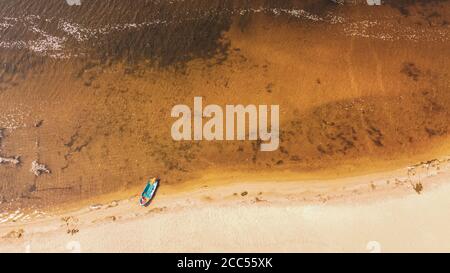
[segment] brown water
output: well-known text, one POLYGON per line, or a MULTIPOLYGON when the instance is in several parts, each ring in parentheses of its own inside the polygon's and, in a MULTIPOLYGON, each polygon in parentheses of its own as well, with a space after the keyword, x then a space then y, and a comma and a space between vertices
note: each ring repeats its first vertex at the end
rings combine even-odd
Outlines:
POLYGON ((446 1, 387 1, 382 7, 368 7, 363 0, 338 6, 330 1, 223 1, 81 1, 81 6, 69 6, 64 0, 38 1, 6 1, 0 3, 0 128, 4 128, 0 149, 0 158, 20 157, 20 164, 0 163, 0 198, 5 206, 41 205, 73 201, 106 193, 122 191, 141 185, 150 176, 160 175, 165 185, 195 179, 208 172, 221 173, 232 171, 247 173, 293 171, 300 175, 312 172, 329 176, 346 175, 382 168, 393 168, 398 162, 407 163, 447 151, 448 138, 450 95, 450 34, 450 3, 446 1), (204 104, 280 104, 281 147, 275 152, 259 152, 260 143, 250 141, 174 142, 169 134, 174 119, 169 116, 172 106, 182 103, 192 106, 194 96, 203 96, 204 104), (51 172, 37 177, 29 171, 34 160, 47 165, 51 172))

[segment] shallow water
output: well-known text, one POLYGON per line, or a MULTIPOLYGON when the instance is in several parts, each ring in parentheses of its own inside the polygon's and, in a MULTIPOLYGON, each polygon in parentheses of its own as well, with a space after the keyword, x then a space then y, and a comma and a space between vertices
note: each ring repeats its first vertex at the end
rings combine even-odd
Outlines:
POLYGON ((450 94, 449 85, 449 3, 445 1, 392 1, 381 7, 369 7, 362 0, 338 6, 330 1, 264 1, 247 4, 243 1, 81 1, 81 6, 69 5, 64 1, 8 1, 0 3, 0 128, 4 128, 0 149, 0 158, 20 158, 20 164, 0 163, 0 199, 4 205, 19 206, 39 205, 78 200, 100 194, 126 190, 142 184, 149 176, 160 175, 165 184, 175 184, 198 177, 207 172, 223 172, 234 170, 242 172, 274 172, 288 170, 300 173, 317 172, 338 175, 334 168, 341 167, 340 175, 372 169, 376 166, 393 167, 398 161, 414 163, 426 154, 446 152, 438 148, 448 143, 450 94), (174 142, 170 136, 170 129, 174 119, 169 116, 173 105, 183 103, 192 106, 194 96, 203 96, 205 104, 280 104, 281 147, 275 152, 260 152, 258 141, 174 142), (47 166, 52 172, 37 177, 29 171, 34 160, 47 166))

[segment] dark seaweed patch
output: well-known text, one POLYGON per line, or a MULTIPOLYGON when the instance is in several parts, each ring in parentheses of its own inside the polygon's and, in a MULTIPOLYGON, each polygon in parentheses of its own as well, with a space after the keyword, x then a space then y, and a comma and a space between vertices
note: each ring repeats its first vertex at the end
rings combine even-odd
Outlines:
POLYGON ((401 72, 411 78, 415 81, 418 81, 421 72, 416 66, 414 63, 404 63, 401 72))
POLYGON ((398 10, 402 15, 406 16, 410 16, 411 14, 410 8, 413 6, 427 7, 428 6, 435 6, 443 3, 449 1, 447 0, 384 0, 383 2, 398 10))

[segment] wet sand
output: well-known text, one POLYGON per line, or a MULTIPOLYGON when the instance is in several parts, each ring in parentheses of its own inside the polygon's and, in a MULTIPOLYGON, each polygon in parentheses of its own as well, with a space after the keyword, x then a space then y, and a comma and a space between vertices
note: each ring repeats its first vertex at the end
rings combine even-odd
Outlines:
MULTIPOLYGON (((108 6, 98 5, 65 6, 55 2, 52 10, 18 1, 24 6, 20 15, 8 8, 12 2, 2 7, 2 38, 10 42, 1 46, 3 68, 0 95, 0 128, 4 128, 1 142, 0 157, 13 159, 20 156, 20 164, 0 164, 0 206, 5 210, 54 208, 81 203, 109 194, 121 197, 140 188, 149 176, 161 176, 163 190, 183 189, 188 182, 195 187, 207 175, 223 181, 251 176, 258 182, 258 171, 267 177, 294 180, 304 178, 334 178, 392 170, 448 154, 448 133, 450 96, 448 52, 448 3, 432 1, 428 4, 387 5, 372 9, 363 4, 335 5, 327 1, 287 2, 286 6, 268 3, 242 7, 238 2, 196 3, 198 13, 185 19, 186 11, 191 11, 189 4, 143 9, 138 13, 126 12, 119 18, 108 6), (203 96, 206 104, 279 104, 281 111, 281 147, 275 153, 259 153, 258 142, 174 142, 170 137, 170 108, 181 103, 192 105, 193 96, 203 96), (44 165, 52 172, 37 176, 30 171, 33 160, 44 165), (11 39, 23 40, 27 47, 16 47, 11 39), (114 13, 95 20, 98 11, 114 13)), ((120 1, 108 1, 119 10, 124 9, 120 1)))

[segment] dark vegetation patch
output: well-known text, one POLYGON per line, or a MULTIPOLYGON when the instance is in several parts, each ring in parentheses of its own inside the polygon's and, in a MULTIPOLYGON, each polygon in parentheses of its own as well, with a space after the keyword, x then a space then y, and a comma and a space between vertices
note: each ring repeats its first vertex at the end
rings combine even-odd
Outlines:
POLYGON ((410 16, 411 14, 411 8, 414 7, 426 8, 429 7, 435 7, 446 2, 448 2, 448 0, 384 0, 383 2, 388 5, 398 10, 402 15, 406 16, 410 16))
POLYGON ((66 163, 61 169, 61 170, 65 170, 69 167, 69 163, 72 156, 77 153, 81 153, 91 142, 93 138, 92 136, 91 136, 86 139, 81 139, 79 131, 80 129, 79 127, 76 131, 64 145, 64 146, 68 148, 67 152, 64 156, 66 163))
POLYGON ((0 48, 0 92, 5 90, 18 84, 18 82, 25 79, 29 70, 34 68, 38 68, 42 64, 46 62, 46 58, 37 55, 31 52, 0 48))
POLYGON ((417 68, 417 67, 414 63, 409 62, 405 63, 404 63, 402 68, 400 72, 406 75, 415 81, 418 81, 421 74, 421 70, 417 68))
POLYGON ((427 141, 432 137, 440 137, 448 134, 449 120, 450 116, 446 106, 449 102, 450 98, 445 92, 430 89, 428 90, 414 91, 407 97, 364 97, 327 103, 301 114, 294 111, 295 118, 283 127, 280 134, 283 138, 280 143, 279 156, 283 155, 284 149, 289 155, 285 161, 303 163, 312 162, 318 158, 326 159, 349 158, 363 154, 388 154, 395 150, 401 151, 419 143, 427 141))

